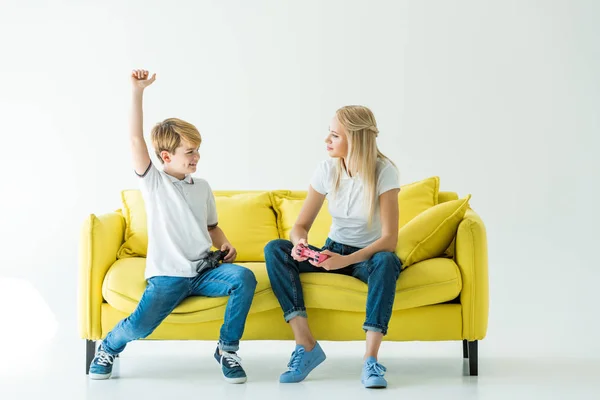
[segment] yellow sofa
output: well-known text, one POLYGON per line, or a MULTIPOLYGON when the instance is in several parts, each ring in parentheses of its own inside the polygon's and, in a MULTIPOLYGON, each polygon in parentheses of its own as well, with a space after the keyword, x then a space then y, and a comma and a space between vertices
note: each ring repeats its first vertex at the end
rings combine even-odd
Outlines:
MULTIPOLYGON (((436 341, 463 340, 463 358, 468 358, 470 375, 478 375, 477 342, 486 336, 488 317, 488 275, 486 231, 481 219, 464 201, 455 225, 446 228, 446 235, 452 235, 441 251, 421 248, 422 257, 414 259, 415 251, 411 252, 412 264, 401 271, 388 334, 384 340, 399 341, 436 341)), ((139 190, 122 191, 123 209, 98 216, 92 214, 85 221, 81 232, 79 278, 79 335, 86 340, 86 373, 94 353, 95 341, 102 339, 121 319, 127 317, 135 308, 146 286, 144 274, 147 239, 144 205, 139 190)), ((215 192, 220 226, 238 251, 237 263, 251 269, 255 274, 258 284, 242 340, 271 340, 294 339, 289 326, 284 322, 282 310, 271 289, 264 262, 263 248, 269 240, 287 237, 301 206, 306 192, 281 190, 266 192, 215 192)), ((306 273, 301 276, 311 327, 317 339, 339 341, 364 340, 363 326, 368 285, 352 277, 327 273, 306 273)), ((191 297, 182 302, 148 338, 156 340, 218 340, 227 298, 191 297)), ((438 227, 420 239, 413 240, 415 223, 425 215, 454 201, 458 204, 457 193, 439 191, 439 179, 435 177, 403 186, 399 196, 400 216, 400 238, 403 229, 411 235, 412 246, 420 246, 442 230, 438 227)), ((324 205, 309 234, 309 243, 320 247, 325 241, 331 220, 324 205)), ((444 224, 451 219, 447 216, 441 216, 444 224)), ((399 251, 406 247, 399 241, 399 251)))

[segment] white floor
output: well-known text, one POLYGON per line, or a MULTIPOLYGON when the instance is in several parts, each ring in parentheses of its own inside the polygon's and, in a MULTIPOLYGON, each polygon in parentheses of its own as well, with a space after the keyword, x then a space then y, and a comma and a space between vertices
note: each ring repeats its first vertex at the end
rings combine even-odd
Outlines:
POLYGON ((245 385, 230 385, 221 380, 217 362, 211 357, 216 344, 205 342, 137 342, 130 345, 123 354, 118 365, 118 376, 108 381, 89 381, 84 373, 84 341, 71 340, 63 344, 52 343, 39 350, 35 356, 27 353, 27 348, 1 350, 10 357, 0 360, 0 399, 168 399, 274 399, 278 398, 301 399, 352 399, 356 398, 453 399, 600 399, 600 359, 579 359, 540 357, 486 357, 485 342, 480 343, 480 377, 466 377, 466 363, 462 359, 461 343, 384 343, 379 360, 387 367, 388 390, 366 390, 359 384, 363 343, 357 342, 343 343, 321 342, 329 358, 301 384, 283 385, 278 383, 278 376, 284 369, 294 345, 290 342, 244 342, 240 355, 250 380, 245 385))

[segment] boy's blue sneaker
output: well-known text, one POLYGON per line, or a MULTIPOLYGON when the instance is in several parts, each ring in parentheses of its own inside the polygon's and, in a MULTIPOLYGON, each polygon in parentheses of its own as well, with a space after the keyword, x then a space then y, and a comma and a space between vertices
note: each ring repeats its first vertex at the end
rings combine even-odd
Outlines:
POLYGON ((365 362, 362 372, 361 379, 362 384, 367 388, 387 388, 387 382, 383 376, 386 371, 385 367, 377 362, 377 360, 373 357, 369 357, 365 362))
POLYGON ((89 371, 89 375, 90 379, 99 380, 109 379, 112 373, 113 365, 116 356, 109 353, 104 350, 101 345, 100 345, 90 365, 89 371))
POLYGON ((247 382, 247 377, 245 372, 241 365, 241 358, 234 352, 230 352, 224 351, 220 355, 218 346, 215 352, 214 357, 221 366, 222 373, 225 380, 229 383, 237 384, 247 382))
POLYGON ((326 359, 326 356, 319 344, 317 342, 312 351, 306 351, 303 345, 297 345, 291 356, 288 366, 288 371, 284 372, 280 377, 280 383, 296 383, 305 379, 310 372, 326 359))

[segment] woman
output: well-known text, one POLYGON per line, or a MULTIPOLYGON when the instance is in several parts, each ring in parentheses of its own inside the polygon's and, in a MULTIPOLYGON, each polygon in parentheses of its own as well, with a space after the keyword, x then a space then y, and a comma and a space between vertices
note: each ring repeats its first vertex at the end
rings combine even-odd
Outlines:
POLYGON ((366 319, 363 325, 366 335, 366 349, 361 381, 366 388, 387 387, 387 382, 383 376, 386 368, 377 361, 379 348, 383 337, 387 332, 396 290, 396 284, 401 268, 401 262, 394 252, 397 244, 399 178, 395 165, 379 151, 376 142, 378 131, 374 115, 366 106, 347 106, 338 110, 332 121, 326 141, 329 159, 321 163, 312 177, 306 200, 290 235, 291 241, 280 239, 269 242, 265 248, 266 265, 272 288, 293 331, 297 344, 286 370, 279 379, 283 383, 300 382, 327 357, 310 332, 299 274, 305 272, 339 273, 355 277, 368 284, 366 319), (329 236, 322 250, 308 245, 308 233, 324 201, 327 197, 332 221, 329 236), (303 247, 321 251, 329 258, 319 263, 300 255, 303 247))

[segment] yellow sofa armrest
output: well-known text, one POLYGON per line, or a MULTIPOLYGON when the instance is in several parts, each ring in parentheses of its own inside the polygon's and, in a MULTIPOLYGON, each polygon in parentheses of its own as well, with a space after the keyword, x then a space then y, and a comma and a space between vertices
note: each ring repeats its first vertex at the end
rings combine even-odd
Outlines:
POLYGON ((84 223, 80 235, 79 258, 78 312, 79 320, 79 333, 82 338, 93 340, 99 340, 102 334, 100 314, 103 300, 102 293, 103 280, 108 270, 116 260, 117 253, 124 239, 125 222, 123 216, 120 212, 113 212, 97 217, 93 214, 88 217, 84 223))
POLYGON ((463 285, 460 297, 462 307, 463 325, 463 338, 471 341, 483 339, 487 332, 489 304, 488 257, 486 230, 483 221, 477 213, 469 208, 459 226, 456 237, 455 260, 461 272, 463 285))

